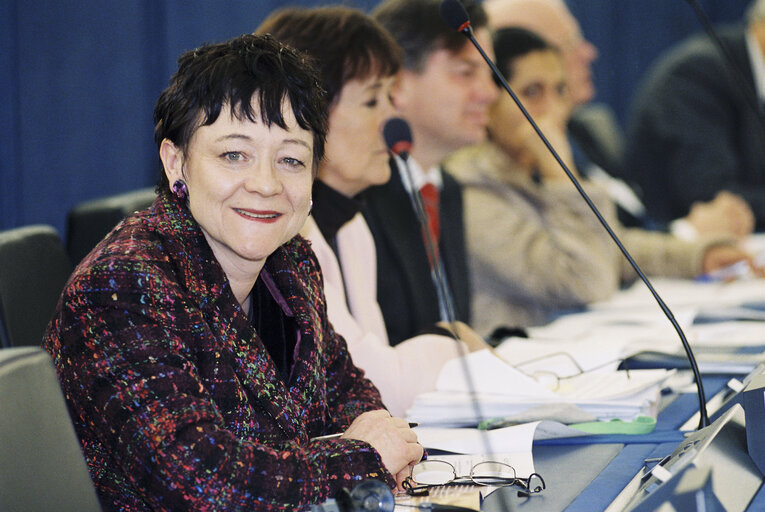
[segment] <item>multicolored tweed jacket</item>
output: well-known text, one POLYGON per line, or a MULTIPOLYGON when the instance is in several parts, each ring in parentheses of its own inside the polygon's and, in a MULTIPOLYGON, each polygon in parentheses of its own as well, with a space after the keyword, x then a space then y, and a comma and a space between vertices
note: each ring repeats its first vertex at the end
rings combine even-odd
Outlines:
POLYGON ((279 378, 274 363, 234 297, 227 280, 190 212, 167 192, 146 211, 127 217, 78 267, 67 284, 43 343, 52 356, 104 510, 183 510, 204 511, 305 509, 332 496, 342 487, 352 488, 359 479, 375 478, 394 484, 375 450, 365 442, 349 440, 310 441, 310 437, 341 431, 362 411, 384 408, 375 388, 351 362, 344 340, 334 332, 327 319, 320 269, 308 243, 299 236, 275 251, 263 268, 271 276, 293 312, 299 328, 294 365, 287 385, 279 378))

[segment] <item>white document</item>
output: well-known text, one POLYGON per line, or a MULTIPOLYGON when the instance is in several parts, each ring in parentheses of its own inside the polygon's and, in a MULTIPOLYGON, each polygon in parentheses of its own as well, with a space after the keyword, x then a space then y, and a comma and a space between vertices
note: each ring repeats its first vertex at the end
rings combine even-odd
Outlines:
MULTIPOLYGON (((746 303, 737 306, 721 307, 704 307, 699 309, 694 320, 700 324, 702 320, 706 323, 712 322, 735 321, 757 321, 761 322, 765 321, 765 283, 763 283, 763 299, 761 307, 747 307, 746 303)), ((765 341, 765 328, 763 330, 763 341, 765 341)))
MULTIPOLYGON (((765 294, 765 278, 758 278, 742 279, 730 282, 702 282, 685 279, 661 278, 651 278, 651 283, 672 311, 686 307, 734 307, 749 302, 762 302, 765 294)), ((637 281, 626 290, 621 291, 606 301, 595 303, 588 307, 592 310, 623 310, 630 309, 634 311, 658 307, 656 301, 642 281, 637 281)))
MULTIPOLYGON (((686 356, 678 333, 659 309, 654 307, 631 309, 602 309, 563 316, 547 325, 529 329, 530 338, 507 338, 494 352, 518 369, 530 375, 544 370, 562 375, 574 373, 615 369, 622 360, 641 352, 653 352, 657 354, 666 354, 668 358, 677 357, 679 367, 686 367, 686 356)), ((736 353, 739 347, 765 346, 765 309, 752 302, 736 306, 693 306, 677 308, 674 315, 694 351, 702 373, 722 373, 745 374, 765 358, 765 354, 736 353)), ((685 283, 685 286, 707 288, 697 283, 685 283)), ((765 299, 765 287, 761 292, 765 299)))
MULTIPOLYGON (((572 341, 589 338, 594 332, 603 333, 608 331, 632 333, 632 337, 648 329, 675 332, 674 328, 656 303, 649 303, 636 308, 610 308, 595 309, 573 314, 565 315, 543 326, 533 327, 528 329, 530 337, 536 339, 552 339, 572 341)), ((691 325, 698 311, 698 307, 686 307, 673 310, 674 316, 681 328, 685 329, 691 325)), ((616 295, 614 299, 616 302, 621 293, 629 294, 628 290, 616 295)))
POLYGON ((417 434, 419 443, 427 449, 433 449, 462 454, 489 453, 527 453, 531 455, 532 444, 534 440, 583 436, 588 434, 580 430, 571 428, 557 422, 549 421, 537 421, 528 423, 490 430, 479 430, 475 428, 453 428, 417 427, 413 429, 417 434))
POLYGON ((646 389, 662 382, 669 376, 669 372, 663 369, 634 371, 614 371, 579 373, 561 375, 550 371, 540 371, 535 374, 536 379, 520 371, 498 357, 489 350, 481 350, 447 362, 440 373, 436 386, 438 392, 460 392, 466 390, 481 394, 494 394, 506 397, 520 397, 534 399, 540 401, 556 401, 570 397, 586 400, 608 399, 632 396, 646 389))
POLYGON ((517 369, 529 375, 533 375, 548 372, 560 376, 567 376, 587 371, 615 371, 633 339, 623 331, 615 336, 610 333, 593 333, 593 335, 575 340, 523 338, 508 338, 494 350, 496 355, 517 369))
POLYGON ((694 347, 699 346, 723 346, 734 347, 761 346, 765 345, 765 322, 737 321, 725 321, 694 326, 691 330, 690 338, 694 347))
POLYGON ((436 385, 436 390, 444 392, 468 392, 500 394, 504 396, 545 398, 554 399, 556 395, 531 377, 521 372, 494 355, 490 350, 482 350, 471 353, 464 357, 452 359, 445 364, 440 373, 436 385))
POLYGON ((427 449, 451 452, 455 455, 429 455, 428 460, 445 460, 454 466, 458 476, 468 475, 471 469, 476 463, 489 460, 508 464, 514 468, 518 477, 525 478, 535 472, 532 453, 533 440, 583 436, 585 432, 551 421, 539 421, 529 423, 492 430, 480 430, 473 428, 439 428, 417 427, 413 429, 418 434, 418 441, 427 449))

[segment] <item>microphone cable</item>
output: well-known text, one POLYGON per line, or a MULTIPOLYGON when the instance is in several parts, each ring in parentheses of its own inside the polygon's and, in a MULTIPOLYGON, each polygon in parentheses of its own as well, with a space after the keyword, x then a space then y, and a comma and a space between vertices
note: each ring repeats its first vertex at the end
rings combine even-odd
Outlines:
POLYGON ((706 399, 700 374, 697 363, 685 334, 672 313, 615 233, 586 193, 577 179, 566 165, 528 112, 495 65, 482 48, 474 36, 469 17, 463 5, 457 0, 442 0, 440 7, 441 16, 447 24, 467 37, 479 52, 523 114, 557 162, 576 188, 579 193, 650 292, 672 325, 679 336, 697 384, 700 417, 698 429, 704 428, 709 425, 709 419, 707 414, 706 399))

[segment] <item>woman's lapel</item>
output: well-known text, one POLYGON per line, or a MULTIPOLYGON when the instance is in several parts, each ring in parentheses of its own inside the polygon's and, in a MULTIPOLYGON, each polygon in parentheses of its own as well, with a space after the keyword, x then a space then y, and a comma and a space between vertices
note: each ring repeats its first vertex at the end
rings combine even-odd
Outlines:
POLYGON ((326 405, 325 380, 322 373, 326 370, 318 363, 324 359, 319 348, 323 345, 315 341, 316 332, 321 333, 321 319, 315 304, 322 299, 316 288, 303 280, 293 259, 289 257, 284 248, 279 248, 268 260, 264 268, 265 278, 269 277, 281 294, 295 320, 298 330, 292 371, 286 384, 281 378, 273 360, 249 320, 240 308, 232 315, 231 332, 225 335, 231 342, 237 364, 236 372, 244 385, 258 401, 260 406, 290 435, 301 437, 316 429, 311 423, 325 416, 320 412, 326 405))
POLYGON ((321 311, 325 305, 317 275, 313 276, 310 272, 318 272, 317 267, 309 261, 301 260, 299 251, 295 250, 294 241, 287 244, 269 258, 266 268, 273 281, 285 300, 298 328, 298 338, 294 353, 294 361, 289 380, 290 387, 289 392, 296 409, 297 418, 306 425, 310 419, 316 420, 321 409, 327 407, 325 374, 327 370, 322 363, 327 360, 323 352, 324 343, 318 338, 323 334, 321 311))

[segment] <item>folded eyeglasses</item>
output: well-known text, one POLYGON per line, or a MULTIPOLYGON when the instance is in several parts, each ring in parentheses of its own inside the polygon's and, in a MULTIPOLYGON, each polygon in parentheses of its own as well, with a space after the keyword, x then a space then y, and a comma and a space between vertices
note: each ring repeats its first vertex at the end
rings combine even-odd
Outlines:
POLYGON ((539 493, 546 488, 543 478, 537 473, 533 473, 526 478, 517 477, 515 469, 508 464, 494 461, 486 461, 475 464, 470 470, 469 475, 463 476, 458 476, 455 468, 451 463, 440 460, 426 460, 420 462, 412 467, 411 475, 401 483, 409 496, 427 496, 431 488, 449 485, 468 484, 483 486, 503 487, 516 485, 521 487, 517 496, 524 497, 539 493))

